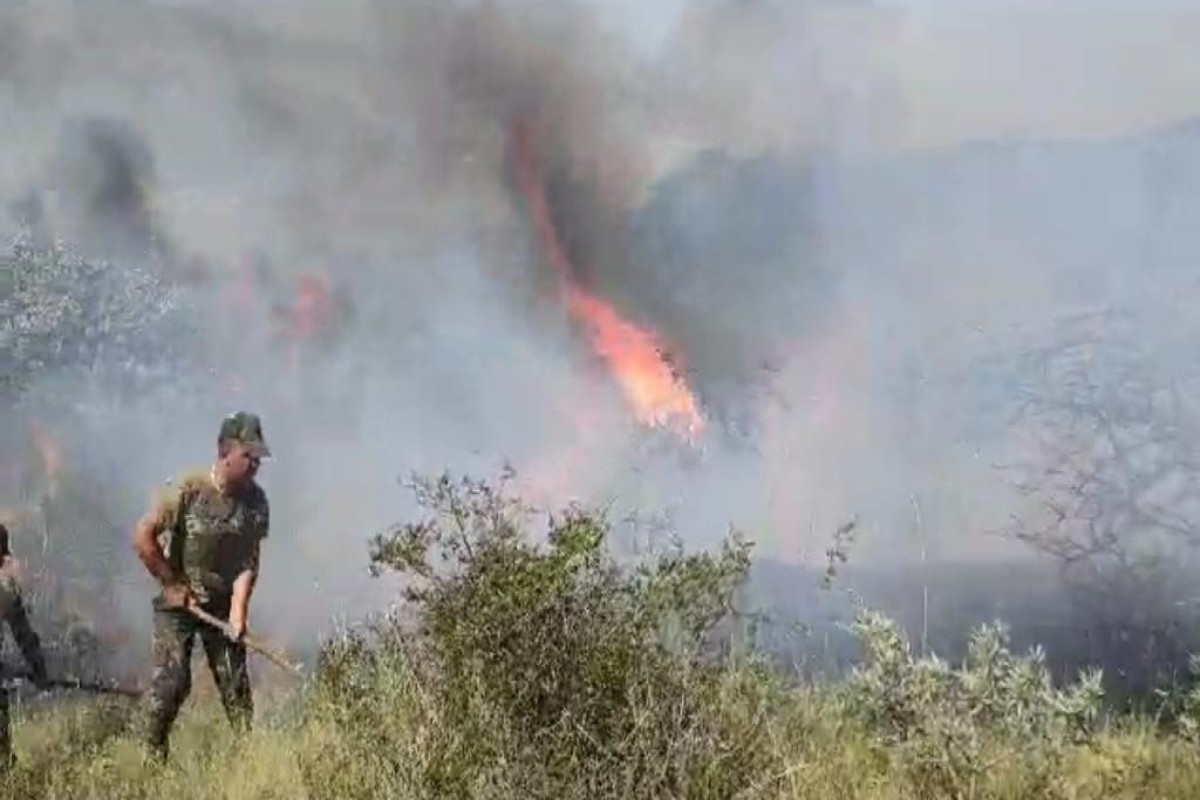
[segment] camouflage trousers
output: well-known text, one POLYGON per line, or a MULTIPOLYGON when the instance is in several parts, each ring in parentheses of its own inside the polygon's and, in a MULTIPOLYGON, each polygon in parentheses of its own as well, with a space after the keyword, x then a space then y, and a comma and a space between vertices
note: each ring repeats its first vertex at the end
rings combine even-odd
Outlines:
MULTIPOLYGON (((230 640, 223 633, 180 609, 164 609, 156 607, 154 611, 153 648, 154 669, 144 708, 147 745, 160 756, 167 756, 170 730, 191 689, 191 658, 194 640, 199 637, 229 721, 236 732, 243 733, 250 730, 253 713, 252 695, 244 645, 230 640)), ((225 609, 207 609, 224 619, 225 609)))

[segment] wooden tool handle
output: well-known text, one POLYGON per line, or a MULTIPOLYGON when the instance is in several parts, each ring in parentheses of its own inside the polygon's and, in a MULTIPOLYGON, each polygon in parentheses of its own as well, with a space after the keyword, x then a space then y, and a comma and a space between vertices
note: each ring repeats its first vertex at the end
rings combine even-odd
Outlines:
MULTIPOLYGON (((301 668, 269 646, 253 637, 247 631, 240 639, 246 646, 262 655, 280 667, 299 677, 303 675, 301 668)), ((227 622, 210 614, 194 604, 189 604, 186 609, 200 620, 220 630, 230 639, 236 639, 232 628, 227 622)))

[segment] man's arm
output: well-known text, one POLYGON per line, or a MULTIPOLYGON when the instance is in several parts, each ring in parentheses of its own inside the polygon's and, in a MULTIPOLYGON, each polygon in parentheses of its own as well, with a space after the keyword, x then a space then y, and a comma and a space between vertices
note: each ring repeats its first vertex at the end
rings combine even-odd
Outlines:
POLYGON ((245 568, 238 574, 233 583, 229 619, 229 623, 234 632, 239 638, 247 628, 249 603, 258 575, 260 542, 256 541, 253 545, 245 568))
POLYGON ((139 558, 150 574, 164 587, 164 598, 169 606, 184 606, 189 602, 190 596, 185 585, 169 564, 158 543, 158 536, 163 530, 170 515, 164 504, 159 503, 136 524, 133 536, 133 547, 139 558))
POLYGON ((14 598, 7 620, 14 638, 32 674, 35 683, 44 684, 47 679, 46 665, 38 636, 30 624, 20 595, 14 598))

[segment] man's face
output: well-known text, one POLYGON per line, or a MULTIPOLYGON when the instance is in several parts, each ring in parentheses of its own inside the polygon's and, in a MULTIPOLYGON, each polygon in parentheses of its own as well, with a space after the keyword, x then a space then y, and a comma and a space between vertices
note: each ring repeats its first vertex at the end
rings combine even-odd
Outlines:
POLYGON ((243 483, 253 479, 256 475, 260 465, 261 459, 254 450, 239 442, 232 442, 226 455, 221 459, 223 464, 226 477, 234 483, 243 483))

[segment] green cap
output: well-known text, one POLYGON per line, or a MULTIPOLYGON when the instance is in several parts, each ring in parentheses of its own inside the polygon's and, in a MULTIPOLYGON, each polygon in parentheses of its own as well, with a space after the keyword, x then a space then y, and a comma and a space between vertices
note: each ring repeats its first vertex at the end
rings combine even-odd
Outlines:
POLYGON ((260 417, 254 414, 246 412, 236 412, 224 418, 222 422, 218 438, 218 444, 228 441, 236 441, 246 446, 255 455, 262 457, 269 457, 271 453, 264 439, 260 417))

